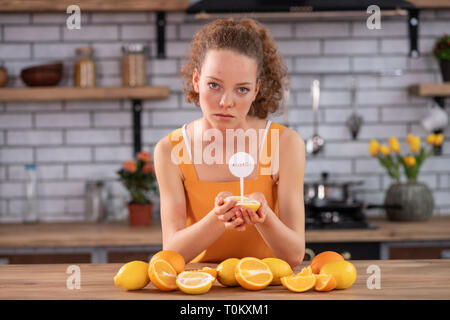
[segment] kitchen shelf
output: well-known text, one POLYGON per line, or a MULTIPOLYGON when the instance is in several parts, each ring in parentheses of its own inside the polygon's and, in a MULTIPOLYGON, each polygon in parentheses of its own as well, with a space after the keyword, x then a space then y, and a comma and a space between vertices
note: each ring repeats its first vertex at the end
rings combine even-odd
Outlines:
POLYGON ((450 1, 446 0, 409 0, 407 1, 413 4, 419 9, 437 9, 450 8, 450 1))
POLYGON ((414 85, 410 87, 410 93, 418 96, 425 97, 432 97, 435 102, 443 109, 445 108, 445 98, 450 96, 450 82, 446 82, 442 83, 423 83, 414 85))
POLYGON ((169 95, 169 88, 164 86, 145 86, 132 88, 120 87, 106 87, 86 88, 64 87, 41 87, 19 88, 4 88, 0 89, 0 102, 13 101, 45 101, 68 100, 100 100, 123 99, 166 99, 169 95))
MULTIPOLYGON (((422 83, 414 85, 410 87, 410 93, 417 96, 426 97, 430 97, 443 109, 445 109, 445 99, 450 96, 450 82, 444 82, 442 83, 422 83)), ((435 146, 434 151, 435 155, 442 155, 442 145, 440 146, 435 146)), ((443 132, 442 128, 432 132, 436 133, 441 133, 443 132)))
POLYGON ((78 5, 83 12, 92 12, 96 11, 103 12, 120 12, 153 11, 185 11, 189 5, 189 0, 128 0, 124 1, 112 0, 76 0, 78 1, 68 0, 0 0, 0 12, 56 12, 65 13, 68 7, 72 5, 78 5))
POLYGON ((410 90, 413 94, 424 97, 428 96, 429 97, 446 97, 450 96, 450 82, 445 82, 443 83, 423 83, 411 86, 410 90))
POLYGON ((0 12, 56 12, 67 15, 68 17, 76 11, 69 6, 76 5, 79 7, 79 13, 84 12, 139 12, 152 11, 156 12, 156 23, 155 21, 157 58, 162 59, 166 58, 165 47, 165 38, 166 12, 173 11, 178 11, 183 12, 189 7, 189 0, 128 0, 124 1, 114 0, 79 0, 75 2, 71 0, 0 0, 0 12))
POLYGON ((141 121, 142 103, 142 99, 167 99, 169 96, 169 88, 165 86, 146 86, 133 88, 121 87, 108 87, 86 88, 64 87, 42 87, 20 88, 8 88, 0 89, 0 102, 13 101, 48 101, 71 100, 100 100, 123 99, 130 99, 132 103, 133 139, 134 151, 135 156, 141 151, 142 145, 141 121))

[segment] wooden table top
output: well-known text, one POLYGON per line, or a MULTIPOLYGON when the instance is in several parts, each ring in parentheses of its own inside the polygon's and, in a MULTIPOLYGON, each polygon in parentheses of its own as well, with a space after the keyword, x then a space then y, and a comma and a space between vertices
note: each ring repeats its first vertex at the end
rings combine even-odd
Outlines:
MULTIPOLYGON (((150 283, 144 288, 136 291, 127 291, 113 284, 113 278, 122 264, 80 264, 80 289, 68 289, 66 283, 70 274, 66 272, 69 264, 29 265, 0 265, 0 300, 17 299, 75 300, 94 299, 103 300, 128 299, 139 300, 143 299, 156 300, 160 299, 169 300, 184 299, 247 300, 297 300, 324 299, 345 300, 350 299, 373 300, 381 299, 385 300, 430 299, 450 299, 450 260, 378 260, 368 261, 352 261, 357 270, 357 279, 353 286, 344 290, 335 290, 328 292, 317 292, 313 290, 302 293, 294 293, 281 286, 271 286, 259 291, 249 291, 241 287, 224 287, 215 281, 212 288, 208 293, 201 295, 188 295, 178 290, 170 292, 164 292, 157 289, 150 283), (367 273, 367 269, 371 264, 379 267, 381 276, 380 289, 368 289, 367 282, 372 273, 367 273)), ((186 270, 199 268, 205 266, 216 266, 212 264, 188 264, 186 270)), ((297 272, 307 265, 305 261, 293 271, 297 272)))
MULTIPOLYGON (((86 246, 90 247, 101 246, 162 246, 162 235, 159 220, 150 226, 132 227, 125 223, 109 223, 99 224, 77 223, 44 223, 32 225, 16 224, 0 224, 0 248, 37 247, 65 247, 86 246)), ((306 243, 359 242, 419 241, 450 240, 450 216, 448 217, 435 217, 428 221, 422 222, 392 222, 385 219, 378 219, 370 220, 379 228, 375 229, 316 230, 306 230, 306 243)))

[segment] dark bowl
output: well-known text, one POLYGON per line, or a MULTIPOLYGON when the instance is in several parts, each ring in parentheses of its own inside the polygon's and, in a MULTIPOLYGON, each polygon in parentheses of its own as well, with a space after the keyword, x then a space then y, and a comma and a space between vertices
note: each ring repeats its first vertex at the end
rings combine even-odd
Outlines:
POLYGON ((29 86, 53 86, 57 85, 60 81, 62 77, 63 63, 59 62, 50 64, 35 66, 23 69, 21 72, 21 77, 24 83, 29 86))

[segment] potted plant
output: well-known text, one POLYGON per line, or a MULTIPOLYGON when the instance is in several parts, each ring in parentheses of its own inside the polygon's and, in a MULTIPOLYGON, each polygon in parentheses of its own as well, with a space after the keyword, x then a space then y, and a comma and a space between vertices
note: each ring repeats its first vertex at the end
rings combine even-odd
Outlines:
POLYGON ((157 190, 155 173, 153 165, 151 163, 151 156, 149 152, 142 151, 137 155, 136 160, 132 160, 124 161, 121 169, 117 171, 119 178, 128 191, 131 197, 131 201, 128 203, 129 219, 130 225, 147 225, 151 224, 153 204, 149 198, 148 199, 149 192, 154 192, 157 190))
POLYGON ((423 221, 431 218, 434 208, 434 201, 432 193, 428 186, 424 183, 418 182, 418 177, 420 169, 426 159, 433 154, 433 146, 440 146, 443 141, 443 134, 430 134, 426 139, 426 143, 431 146, 427 151, 421 144, 420 137, 408 133, 406 141, 409 146, 409 152, 404 155, 400 155, 400 143, 396 138, 390 137, 387 145, 380 145, 377 140, 371 140, 369 146, 369 153, 378 159, 380 164, 384 167, 393 181, 386 192, 385 201, 387 216, 389 220, 398 221, 423 221), (402 176, 401 171, 403 171, 407 181, 402 181, 402 176), (396 205, 398 208, 393 209, 396 205))
POLYGON ((445 35, 438 39, 434 47, 434 48, 433 52, 438 61, 439 62, 443 80, 445 82, 449 82, 450 80, 450 36, 449 36, 445 34, 445 35))

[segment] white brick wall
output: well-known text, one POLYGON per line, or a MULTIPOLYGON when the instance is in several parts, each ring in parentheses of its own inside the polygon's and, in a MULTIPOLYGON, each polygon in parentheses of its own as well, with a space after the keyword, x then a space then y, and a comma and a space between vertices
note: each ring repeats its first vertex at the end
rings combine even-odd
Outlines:
MULTIPOLYGON (((407 56, 409 46, 406 19, 399 17, 382 20, 382 30, 368 30, 364 21, 276 21, 264 22, 272 33, 286 61, 291 79, 289 122, 305 140, 313 134, 310 87, 313 79, 321 80, 321 95, 319 111, 319 133, 327 142, 324 152, 316 157, 308 156, 305 177, 307 181, 317 180, 322 171, 328 171, 334 181, 364 180, 364 186, 358 190, 358 199, 380 204, 391 181, 377 161, 367 154, 367 144, 373 137, 385 143, 388 137, 397 136, 402 142, 408 132, 426 137, 419 123, 425 114, 431 99, 410 96, 407 87, 414 83, 441 81, 437 63, 430 52, 437 37, 450 31, 450 10, 421 12, 420 40, 421 57, 413 60, 407 56), (353 78, 358 79, 357 107, 364 120, 358 140, 352 140, 345 122, 351 113, 351 86, 353 78), (403 77, 379 76, 377 71, 403 68, 403 77)), ((26 163, 37 162, 38 172, 41 220, 46 221, 83 221, 85 182, 90 179, 104 179, 111 194, 111 206, 122 218, 128 196, 125 189, 117 180, 116 172, 123 161, 132 158, 132 126, 130 101, 115 101, 0 102, 0 221, 19 221, 25 204, 26 163)), ((157 141, 182 124, 201 116, 200 109, 184 101, 179 73, 191 38, 203 23, 186 21, 183 13, 170 13, 167 17, 166 42, 167 59, 156 60, 155 13, 82 13, 82 30, 68 30, 65 26, 66 13, 1 13, 0 18, 0 65, 7 66, 11 79, 8 86, 23 87, 19 71, 26 66, 62 59, 65 64, 62 85, 71 86, 76 47, 93 45, 98 67, 98 84, 103 85, 121 85, 121 45, 138 40, 150 46, 150 57, 147 64, 148 83, 155 85, 168 85, 171 89, 169 99, 143 101, 142 126, 143 149, 152 151, 157 141)), ((446 129, 443 156, 427 159, 419 178, 433 188, 436 204, 435 214, 450 214, 450 130, 446 129)), ((380 211, 373 210, 369 215, 377 215, 380 211)), ((276 114, 275 119, 283 119, 282 114, 276 114)))

